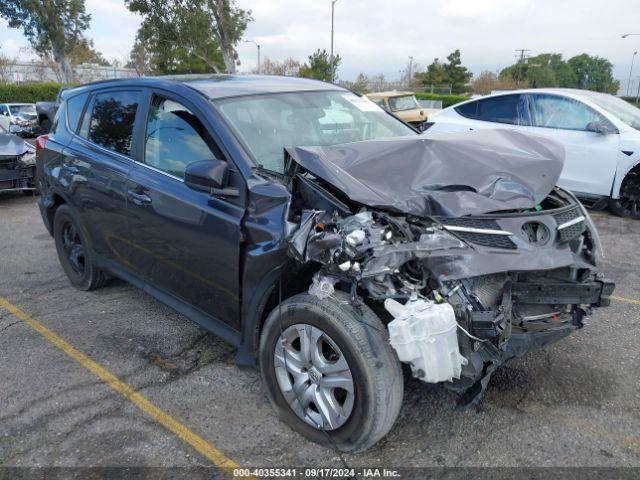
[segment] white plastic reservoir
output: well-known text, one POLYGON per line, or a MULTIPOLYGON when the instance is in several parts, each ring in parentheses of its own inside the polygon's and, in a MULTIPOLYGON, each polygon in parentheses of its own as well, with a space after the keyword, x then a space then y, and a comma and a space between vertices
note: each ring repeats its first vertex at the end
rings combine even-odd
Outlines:
POLYGON ((457 333, 457 323, 453 309, 449 303, 443 303, 439 304, 421 299, 411 300, 404 305, 393 299, 386 299, 384 304, 386 309, 395 319, 388 324, 391 344, 396 351, 400 361, 410 363, 414 376, 428 383, 435 383, 460 378, 462 366, 467 364, 467 360, 459 352, 457 333))

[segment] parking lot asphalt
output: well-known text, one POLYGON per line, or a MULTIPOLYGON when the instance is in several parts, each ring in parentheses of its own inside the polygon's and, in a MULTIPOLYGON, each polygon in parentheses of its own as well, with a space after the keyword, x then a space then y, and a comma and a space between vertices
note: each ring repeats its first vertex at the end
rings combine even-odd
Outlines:
MULTIPOLYGON (((561 342, 504 366, 494 375, 481 408, 463 413, 454 409, 455 395, 412 379, 406 387, 402 411, 391 433, 370 451, 344 457, 352 467, 469 466, 640 466, 640 222, 615 217, 605 212, 593 212, 606 252, 604 272, 618 283, 611 307, 599 310, 587 320, 587 326, 561 342)), ((54 243, 42 224, 34 197, 0 193, 0 295, 135 390, 154 405, 239 465, 266 467, 297 466, 342 466, 337 453, 309 442, 279 421, 269 405, 258 372, 235 367, 233 348, 134 287, 118 280, 92 293, 73 290, 58 263, 54 243)), ((54 345, 16 315, 0 307, 0 466, 208 466, 212 460, 201 453, 54 345)))

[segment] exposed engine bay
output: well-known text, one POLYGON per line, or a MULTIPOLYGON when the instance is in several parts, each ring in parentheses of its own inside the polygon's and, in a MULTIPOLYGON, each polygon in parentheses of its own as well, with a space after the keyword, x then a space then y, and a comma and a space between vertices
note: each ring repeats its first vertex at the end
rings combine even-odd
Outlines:
MULTIPOLYGON (((390 198, 396 203, 383 209, 362 204, 369 186, 345 171, 344 156, 332 156, 329 147, 319 156, 316 148, 290 150, 286 175, 294 197, 289 220, 293 226, 289 241, 289 255, 299 262, 319 266, 308 292, 322 298, 330 297, 336 288, 350 291, 352 303, 367 302, 389 328, 390 340, 400 360, 410 365, 413 376, 430 383, 440 383, 460 393, 460 405, 469 406, 479 403, 493 371, 505 361, 557 341, 581 326, 593 307, 607 306, 615 285, 597 273, 601 250, 597 233, 586 210, 571 193, 552 187, 559 174, 556 147, 533 139, 509 138, 509 134, 483 150, 481 155, 499 158, 495 163, 485 162, 475 172, 476 184, 459 185, 454 171, 449 185, 443 184, 441 171, 437 185, 416 185, 415 176, 429 178, 422 172, 399 172, 389 169, 395 159, 386 159, 387 175, 404 175, 412 192, 371 190, 371 199, 390 198), (499 159, 507 157, 503 148, 498 155, 501 141, 514 149, 528 162, 545 153, 548 169, 538 166, 538 178, 529 183, 512 172, 519 162, 510 156, 511 170, 499 159), (340 170, 351 179, 339 188, 325 178, 340 170), (416 201, 414 192, 423 190, 427 201, 416 201), (497 203, 517 207, 486 211, 497 203), (524 148, 524 141, 531 142, 535 155, 524 148), (465 204, 473 214, 458 215, 465 204), (309 156, 298 162, 301 151, 309 156), (481 190, 480 185, 493 185, 481 190)), ((451 153, 460 162, 465 150, 455 143, 448 145, 411 145, 400 152, 425 150, 439 161, 451 153)), ((359 157, 356 144, 352 144, 348 166, 367 167, 369 172, 378 169, 377 150, 368 143, 359 157)))

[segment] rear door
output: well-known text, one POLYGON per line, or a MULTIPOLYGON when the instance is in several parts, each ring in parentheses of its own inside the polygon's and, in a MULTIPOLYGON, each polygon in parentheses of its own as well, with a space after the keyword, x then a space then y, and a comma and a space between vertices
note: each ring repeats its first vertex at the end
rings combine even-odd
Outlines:
MULTIPOLYGON (((151 91, 147 100, 144 124, 137 141, 140 149, 139 160, 130 172, 126 187, 130 220, 131 264, 137 274, 150 284, 234 328, 239 330, 241 224, 244 213, 241 198, 216 198, 207 193, 188 188, 183 181, 185 166, 192 162, 216 158, 227 160, 233 170, 231 160, 225 157, 212 133, 215 128, 195 105, 171 93, 163 91, 151 91)), ((238 184, 240 176, 234 169, 230 174, 231 182, 238 184)))
POLYGON ((114 89, 110 90, 100 90, 92 94, 86 106, 81 96, 69 98, 66 103, 68 128, 77 133, 63 151, 63 158, 60 171, 60 183, 70 185, 68 194, 81 216, 82 223, 89 234, 92 248, 105 259, 113 261, 126 268, 129 254, 127 233, 126 184, 127 175, 132 167, 135 147, 132 142, 143 91, 139 89, 114 89))
POLYGON ((527 129, 532 133, 558 140, 565 148, 565 164, 558 184, 574 192, 606 196, 610 195, 615 174, 618 156, 622 155, 619 147, 620 137, 618 133, 606 134, 589 131, 586 126, 592 122, 609 122, 605 117, 587 105, 575 99, 558 95, 543 93, 531 93, 529 97, 532 125, 527 129))

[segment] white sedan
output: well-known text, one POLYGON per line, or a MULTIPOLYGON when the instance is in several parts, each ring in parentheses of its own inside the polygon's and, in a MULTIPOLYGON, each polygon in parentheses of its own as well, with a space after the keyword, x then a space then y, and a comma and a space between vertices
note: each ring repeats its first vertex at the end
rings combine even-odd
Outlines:
POLYGON ((422 135, 431 136, 439 133, 494 128, 510 128, 552 138, 563 144, 566 154, 564 168, 558 184, 572 191, 579 197, 602 205, 606 200, 615 213, 640 219, 640 110, 621 99, 607 94, 583 90, 565 89, 529 89, 498 93, 460 103, 429 116, 429 127, 422 135))

